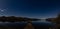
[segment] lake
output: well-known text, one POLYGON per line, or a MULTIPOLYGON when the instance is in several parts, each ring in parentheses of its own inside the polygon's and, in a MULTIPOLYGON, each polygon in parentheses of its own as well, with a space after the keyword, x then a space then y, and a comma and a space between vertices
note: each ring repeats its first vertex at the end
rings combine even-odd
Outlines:
MULTIPOLYGON (((15 23, 11 22, 0 22, 0 27, 6 27, 4 28, 8 27, 12 27, 16 28, 16 27, 20 29, 23 29, 27 24, 27 22, 13 22, 15 23)), ((41 28, 43 27, 46 28, 54 26, 54 24, 50 22, 42 22, 36 21, 32 21, 32 25, 36 28, 34 29, 42 27, 41 28)))

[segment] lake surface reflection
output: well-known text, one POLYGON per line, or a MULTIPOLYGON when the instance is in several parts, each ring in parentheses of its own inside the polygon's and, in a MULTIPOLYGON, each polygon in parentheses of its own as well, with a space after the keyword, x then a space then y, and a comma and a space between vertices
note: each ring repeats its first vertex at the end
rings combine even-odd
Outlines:
POLYGON ((10 27, 15 26, 23 26, 27 24, 27 22, 0 22, 0 26, 12 26, 10 27))
MULTIPOLYGON (((19 27, 20 29, 24 28, 27 24, 27 22, 0 22, 0 27, 19 27)), ((35 27, 39 27, 43 26, 45 27, 48 26, 46 27, 50 26, 50 27, 54 25, 53 23, 49 22, 44 22, 36 21, 32 21, 32 25, 35 27)))
POLYGON ((46 21, 46 22, 37 21, 33 21, 32 24, 35 26, 42 26, 40 25, 45 26, 52 26, 56 24, 51 22, 46 21))
MULTIPOLYGON (((27 24, 27 22, 0 22, 0 25, 5 26, 14 26, 19 25, 17 26, 21 25, 22 26, 27 24)), ((42 25, 52 25, 52 23, 50 22, 42 22, 36 21, 32 21, 33 26, 34 25, 39 25, 37 26, 42 25)))

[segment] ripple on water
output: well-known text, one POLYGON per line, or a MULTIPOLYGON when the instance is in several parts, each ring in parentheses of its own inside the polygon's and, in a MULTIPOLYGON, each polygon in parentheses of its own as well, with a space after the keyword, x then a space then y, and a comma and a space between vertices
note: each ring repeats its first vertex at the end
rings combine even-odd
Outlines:
POLYGON ((28 24, 25 22, 13 22, 15 23, 11 22, 0 22, 0 26, 17 26, 15 25, 20 26, 18 25, 23 26, 24 24, 28 24))

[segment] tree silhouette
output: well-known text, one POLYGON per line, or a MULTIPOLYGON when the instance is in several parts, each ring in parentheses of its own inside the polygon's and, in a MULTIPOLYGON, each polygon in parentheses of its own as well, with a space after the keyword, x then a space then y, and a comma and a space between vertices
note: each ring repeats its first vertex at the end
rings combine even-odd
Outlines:
POLYGON ((55 23, 60 23, 60 14, 57 14, 59 15, 55 18, 45 19, 48 21, 55 23))
POLYGON ((60 19, 60 15, 59 13, 57 19, 60 19))
POLYGON ((60 24, 60 14, 58 14, 58 17, 56 19, 56 23, 60 24))

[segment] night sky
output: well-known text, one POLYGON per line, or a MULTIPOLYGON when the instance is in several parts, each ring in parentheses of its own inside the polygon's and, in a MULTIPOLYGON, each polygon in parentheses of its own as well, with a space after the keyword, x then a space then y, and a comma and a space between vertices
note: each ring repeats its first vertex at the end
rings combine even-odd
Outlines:
MULTIPOLYGON (((56 17, 60 10, 60 1, 56 0, 0 0, 0 9, 5 9, 7 10, 3 12, 2 11, 3 15, 8 16, 20 16, 25 17, 38 18, 44 18, 42 19, 47 18, 49 18, 56 17)), ((0 15, 1 15, 1 14, 0 13, 0 15)))

